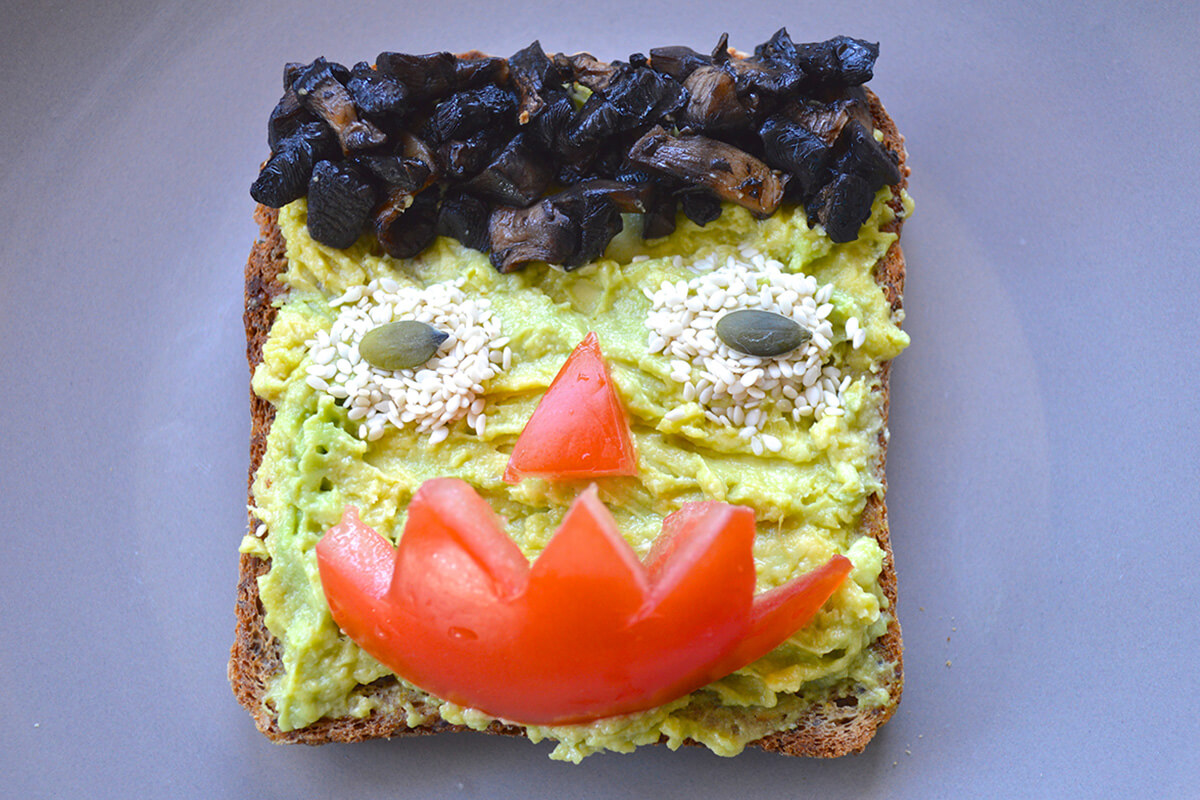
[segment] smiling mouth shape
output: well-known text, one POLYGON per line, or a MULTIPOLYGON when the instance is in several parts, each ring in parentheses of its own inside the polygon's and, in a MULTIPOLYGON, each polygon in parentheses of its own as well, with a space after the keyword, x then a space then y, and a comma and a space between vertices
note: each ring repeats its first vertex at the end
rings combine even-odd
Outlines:
POLYGON ((820 568, 756 597, 753 556, 754 516, 751 509, 718 502, 691 503, 666 518, 661 533, 644 561, 639 561, 592 487, 576 498, 558 530, 532 566, 503 530, 488 504, 464 481, 442 477, 425 482, 411 501, 406 529, 397 548, 360 521, 353 507, 316 545, 322 584, 335 621, 352 640, 403 679, 443 699, 521 724, 574 724, 649 709, 685 695, 764 656, 810 620, 851 571, 850 560, 837 554, 820 568))

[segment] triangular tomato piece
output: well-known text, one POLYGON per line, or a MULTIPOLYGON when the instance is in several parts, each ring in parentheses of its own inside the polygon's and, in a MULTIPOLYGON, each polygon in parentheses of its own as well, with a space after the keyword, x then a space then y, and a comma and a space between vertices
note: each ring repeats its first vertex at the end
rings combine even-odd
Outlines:
POLYGON ((553 479, 577 479, 601 476, 636 475, 636 463, 629 426, 601 352, 596 334, 590 333, 572 353, 551 384, 516 442, 503 477, 504 482, 515 483, 527 475, 553 479))

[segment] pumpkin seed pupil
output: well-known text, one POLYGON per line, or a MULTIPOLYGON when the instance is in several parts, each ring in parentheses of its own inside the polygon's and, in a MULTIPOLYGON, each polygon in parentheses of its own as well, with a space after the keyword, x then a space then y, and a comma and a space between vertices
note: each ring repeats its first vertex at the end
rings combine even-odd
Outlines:
POLYGON ((716 324, 716 334, 728 347, 738 352, 759 357, 773 357, 785 354, 801 346, 811 339, 811 332, 793 320, 780 314, 758 309, 745 309, 727 313, 716 324))
POLYGON ((397 370, 417 367, 429 361, 449 335, 425 323, 414 320, 398 320, 375 327, 364 335, 359 345, 359 353, 366 362, 377 368, 385 370, 397 370))

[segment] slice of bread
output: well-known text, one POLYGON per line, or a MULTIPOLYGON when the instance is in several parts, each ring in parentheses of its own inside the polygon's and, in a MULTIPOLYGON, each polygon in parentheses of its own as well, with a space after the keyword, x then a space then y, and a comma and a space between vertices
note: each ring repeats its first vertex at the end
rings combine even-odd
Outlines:
MULTIPOLYGON (((238 701, 249 710, 259 729, 274 742, 315 744, 358 741, 382 737, 430 734, 465 729, 441 721, 410 728, 404 714, 374 713, 364 718, 325 718, 298 730, 281 730, 264 699, 271 678, 281 670, 280 645, 265 625, 258 581, 270 568, 269 561, 243 553, 238 587, 236 637, 227 671, 238 701)), ((861 708, 852 690, 831 692, 824 701, 813 705, 795 727, 752 743, 764 749, 797 756, 833 757, 862 750, 894 711, 903 687, 901 632, 896 616, 896 579, 889 539, 884 489, 870 497, 861 518, 862 533, 872 536, 886 553, 880 583, 890 603, 890 623, 885 634, 870 645, 876 657, 895 667, 886 688, 892 701, 883 707, 861 708)), ((250 374, 262 360, 264 346, 276 314, 275 300, 288 290, 278 279, 287 266, 284 240, 275 210, 259 206, 254 214, 262 232, 253 247, 245 271, 245 324, 250 374)), ((866 90, 876 127, 883 133, 883 145, 899 156, 902 179, 893 189, 894 220, 883 229, 899 235, 904 218, 901 193, 909 176, 903 138, 875 95, 866 90)), ((875 268, 875 277, 894 311, 900 311, 905 274, 904 260, 898 237, 875 268)), ((251 392, 250 486, 263 457, 274 416, 274 407, 251 392)), ((884 363, 881 370, 880 390, 884 424, 880 434, 877 473, 883 487, 887 440, 889 365, 884 363)), ((370 688, 381 697, 399 691, 396 679, 384 678, 370 688)), ((493 723, 486 732, 522 736, 522 727, 493 723)), ((251 512, 248 530, 258 532, 260 523, 251 512)), ((252 489, 248 504, 254 508, 252 489)))

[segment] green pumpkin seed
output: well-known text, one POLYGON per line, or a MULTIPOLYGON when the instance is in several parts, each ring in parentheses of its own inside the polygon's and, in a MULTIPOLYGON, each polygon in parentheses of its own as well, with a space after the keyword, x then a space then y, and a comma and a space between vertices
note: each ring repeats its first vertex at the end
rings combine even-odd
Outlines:
POLYGON ((727 346, 738 352, 761 357, 772 357, 785 354, 799 347, 811 339, 811 332, 791 319, 779 314, 757 309, 745 309, 727 313, 716 323, 716 333, 727 346))
POLYGON ((448 338, 448 334, 416 320, 398 320, 373 328, 364 335, 359 345, 359 354, 370 365, 383 370, 396 370, 417 367, 426 363, 436 352, 439 346, 448 338))

